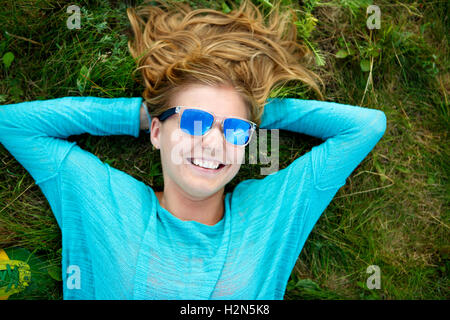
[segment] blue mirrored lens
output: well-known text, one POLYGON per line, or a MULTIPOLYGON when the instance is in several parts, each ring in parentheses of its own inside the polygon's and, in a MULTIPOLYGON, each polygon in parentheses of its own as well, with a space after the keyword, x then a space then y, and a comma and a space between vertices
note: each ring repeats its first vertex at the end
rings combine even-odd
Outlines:
POLYGON ((223 126, 225 137, 227 141, 236 145, 243 145, 247 143, 249 139, 250 135, 251 124, 241 119, 229 118, 225 120, 223 126))
POLYGON ((213 116, 207 112, 201 110, 191 109, 187 109, 183 111, 183 113, 180 122, 180 128, 185 132, 192 135, 202 135, 211 128, 214 120, 213 116))

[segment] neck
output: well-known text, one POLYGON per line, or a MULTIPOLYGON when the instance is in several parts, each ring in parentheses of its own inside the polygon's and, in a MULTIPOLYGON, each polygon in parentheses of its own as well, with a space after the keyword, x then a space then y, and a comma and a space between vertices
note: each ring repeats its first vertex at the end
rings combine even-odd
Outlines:
POLYGON ((171 213, 171 214, 184 221, 188 221, 192 220, 203 224, 212 226, 219 222, 222 218, 224 213, 224 188, 223 188, 211 196, 204 198, 195 198, 188 194, 177 185, 173 183, 173 184, 164 184, 164 192, 154 192, 157 196, 161 206, 171 213))

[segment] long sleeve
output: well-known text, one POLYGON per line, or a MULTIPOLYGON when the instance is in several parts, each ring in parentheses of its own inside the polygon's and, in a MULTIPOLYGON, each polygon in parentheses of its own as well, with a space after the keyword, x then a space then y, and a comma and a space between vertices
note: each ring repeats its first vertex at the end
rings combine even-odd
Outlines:
POLYGON ((284 214, 294 214, 289 219, 295 218, 300 219, 301 230, 296 230, 304 241, 307 237, 322 213, 340 188, 345 184, 347 178, 368 154, 384 134, 386 127, 386 118, 384 113, 379 110, 329 102, 294 99, 276 99, 271 100, 266 104, 261 123, 261 128, 272 129, 281 129, 309 135, 325 140, 321 145, 313 147, 311 151, 293 161, 288 167, 254 183, 265 190, 280 190, 283 194, 276 201, 279 207, 281 218, 284 214), (309 205, 308 212, 302 210, 303 199, 309 199, 309 205), (290 209, 288 213, 285 208, 290 209))
MULTIPOLYGON (((233 192, 232 206, 235 208, 236 230, 232 236, 238 243, 246 243, 254 247, 252 258, 245 258, 252 262, 246 268, 253 269, 260 268, 267 277, 267 281, 259 291, 264 292, 276 291, 279 296, 283 297, 283 292, 277 292, 278 288, 285 288, 286 284, 303 246, 317 221, 339 189, 345 184, 346 179, 377 143, 385 131, 386 123, 385 115, 381 111, 329 102, 310 101, 295 99, 276 99, 269 100, 265 107, 260 127, 264 129, 280 129, 309 135, 326 140, 294 161, 286 167, 261 179, 248 179, 238 184, 233 192)), ((248 262, 240 261, 243 270, 248 262)))
POLYGON ((57 178, 62 163, 71 154, 72 165, 76 162, 87 171, 100 176, 102 170, 105 171, 100 160, 94 155, 78 147, 75 142, 65 140, 68 136, 86 133, 94 135, 130 135, 138 138, 140 122, 140 106, 142 101, 141 97, 127 98, 68 97, 48 100, 40 100, 0 106, 0 141, 16 160, 26 169, 41 188, 48 200, 59 223, 60 223, 60 210, 59 206, 61 187, 57 178))
POLYGON ((379 110, 328 102, 294 99, 269 99, 264 111, 260 128, 273 129, 282 129, 309 135, 326 141, 322 144, 313 148, 311 154, 315 187, 321 189, 334 188, 343 186, 346 179, 357 166, 369 153, 383 135, 386 127, 386 118, 383 112, 379 110))
POLYGON ((0 106, 0 141, 4 146, 27 170, 38 184, 56 174, 61 162, 74 143, 63 140, 69 136, 87 133, 94 135, 131 135, 138 138, 139 132, 139 115, 141 98, 107 98, 85 97, 64 97, 56 99, 33 101, 0 106))

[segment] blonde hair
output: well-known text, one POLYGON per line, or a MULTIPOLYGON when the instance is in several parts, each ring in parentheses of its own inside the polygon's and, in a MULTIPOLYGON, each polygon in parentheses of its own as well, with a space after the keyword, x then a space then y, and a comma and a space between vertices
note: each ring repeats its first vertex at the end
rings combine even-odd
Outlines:
POLYGON ((214 86, 224 85, 232 86, 243 98, 250 111, 250 119, 259 125, 265 102, 274 88, 283 85, 292 80, 298 80, 310 87, 322 98, 317 82, 321 78, 301 64, 310 51, 297 41, 296 14, 292 8, 281 13, 279 3, 274 5, 269 15, 270 20, 267 26, 259 9, 249 0, 243 0, 239 8, 235 8, 227 14, 213 9, 193 9, 186 3, 167 3, 162 0, 156 0, 163 8, 154 5, 144 4, 139 7, 137 12, 134 8, 127 8, 127 13, 135 39, 127 43, 130 51, 137 64, 135 71, 141 70, 145 87, 143 95, 152 117, 157 116, 168 108, 171 97, 185 86, 192 83, 197 83, 214 86))

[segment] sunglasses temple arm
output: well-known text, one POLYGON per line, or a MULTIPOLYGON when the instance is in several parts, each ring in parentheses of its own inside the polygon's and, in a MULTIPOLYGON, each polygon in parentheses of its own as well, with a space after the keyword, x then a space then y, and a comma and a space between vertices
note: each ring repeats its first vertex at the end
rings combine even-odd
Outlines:
POLYGON ((160 115, 158 117, 159 120, 162 121, 166 119, 171 116, 177 112, 177 107, 173 107, 175 108, 171 108, 165 111, 160 115))

